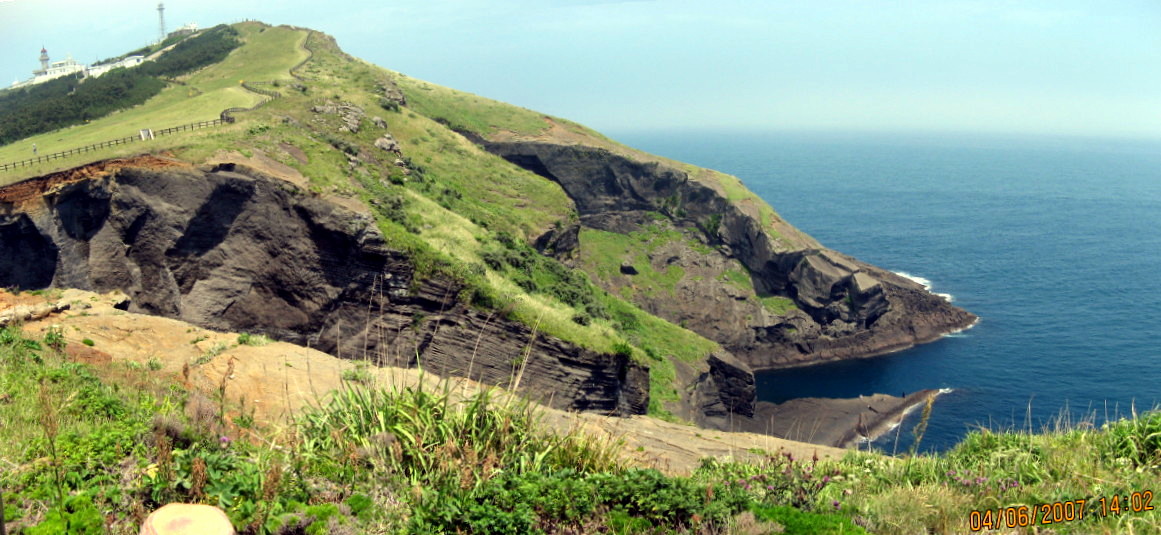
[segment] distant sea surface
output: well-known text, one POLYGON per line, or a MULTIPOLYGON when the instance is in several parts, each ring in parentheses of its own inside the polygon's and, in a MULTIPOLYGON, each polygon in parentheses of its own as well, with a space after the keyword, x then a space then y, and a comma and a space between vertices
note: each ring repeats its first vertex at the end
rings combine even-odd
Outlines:
MULTIPOLYGON (((876 265, 920 279, 982 319, 974 328, 927 345, 877 358, 758 374, 758 398, 772 403, 798 397, 851 397, 874 393, 899 394, 929 388, 951 389, 938 398, 920 449, 946 451, 973 428, 1044 430, 1065 415, 1073 421, 1087 419, 1095 424, 1161 403, 1161 142, 1009 137, 720 132, 627 132, 613 137, 642 150, 736 175, 791 223, 831 248, 876 265)), ((898 428, 873 444, 889 452, 910 448, 917 410, 898 428)))

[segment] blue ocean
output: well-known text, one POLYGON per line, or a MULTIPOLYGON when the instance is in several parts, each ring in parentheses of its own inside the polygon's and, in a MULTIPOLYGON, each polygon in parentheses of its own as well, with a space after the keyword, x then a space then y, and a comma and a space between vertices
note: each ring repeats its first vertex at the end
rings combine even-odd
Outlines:
MULTIPOLYGON (((920 347, 872 359, 758 374, 759 399, 774 402, 799 397, 850 397, 874 393, 898 394, 929 388, 950 389, 937 399, 920 449, 942 451, 951 447, 968 431, 976 428, 1042 430, 1063 422, 1101 422, 1156 407, 1161 401, 1161 141, 983 136, 724 132, 627 132, 613 137, 642 150, 736 175, 788 220, 827 246, 876 265, 920 279, 982 319, 974 328, 920 347)), ((890 453, 910 448, 918 410, 899 427, 872 445, 890 453)))

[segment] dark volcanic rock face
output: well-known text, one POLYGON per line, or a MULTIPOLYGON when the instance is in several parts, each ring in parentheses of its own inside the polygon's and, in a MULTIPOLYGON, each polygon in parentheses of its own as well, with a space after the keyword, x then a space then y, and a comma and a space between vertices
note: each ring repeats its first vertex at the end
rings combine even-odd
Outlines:
POLYGON ((649 211, 667 215, 674 227, 694 231, 704 243, 716 249, 716 258, 687 249, 670 251, 663 262, 653 257, 654 268, 662 264, 681 266, 687 273, 736 259, 750 272, 754 293, 792 298, 796 309, 782 314, 764 314, 722 285, 706 281, 682 280, 674 294, 658 292, 637 299, 638 303, 651 312, 719 342, 753 370, 805 365, 831 360, 872 356, 931 341, 946 333, 969 326, 976 319, 972 314, 953 306, 909 280, 825 248, 803 235, 784 242, 763 228, 761 221, 709 185, 693 180, 682 171, 654 163, 642 163, 593 147, 526 142, 483 143, 486 149, 560 184, 575 202, 585 227, 623 233, 634 231, 649 211))
POLYGON ((300 193, 288 183, 239 168, 200 170, 178 165, 161 169, 129 165, 90 178, 53 181, 53 177, 0 190, 0 285, 23 288, 70 287, 99 291, 122 290, 133 298, 131 310, 177 318, 208 328, 269 334, 272 338, 308 345, 343 358, 362 359, 381 364, 423 367, 439 374, 466 376, 506 386, 518 378, 519 389, 556 407, 622 413, 644 413, 648 404, 648 369, 622 356, 595 353, 542 334, 503 317, 467 307, 459 302, 460 285, 439 277, 417 280, 407 257, 388 248, 371 218, 300 193), (34 196, 20 190, 42 189, 34 196))
POLYGON ((6 285, 20 289, 42 288, 51 284, 56 268, 56 264, 59 252, 56 246, 36 228, 27 214, 19 213, 0 217, 0 243, 4 244, 4 254, 0 262, 0 280, 6 281, 6 285))

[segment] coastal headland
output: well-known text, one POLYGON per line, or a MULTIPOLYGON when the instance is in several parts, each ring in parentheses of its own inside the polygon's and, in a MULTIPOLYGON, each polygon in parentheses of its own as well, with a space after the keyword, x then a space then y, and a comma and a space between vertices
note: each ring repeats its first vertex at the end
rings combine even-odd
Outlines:
MULTIPOLYGON (((0 285, 24 291, 54 288, 124 293, 127 312, 170 318, 215 331, 254 333, 376 366, 410 368, 509 387, 553 408, 624 416, 645 415, 726 431, 738 420, 754 419, 753 431, 845 446, 889 421, 852 410, 855 403, 894 416, 917 401, 888 397, 767 407, 756 400, 753 371, 872 356, 924 343, 972 324, 976 318, 913 281, 829 249, 787 222, 736 177, 637 151, 575 123, 424 82, 355 60, 341 51, 331 37, 300 28, 236 24, 239 48, 221 61, 189 75, 157 97, 171 109, 173 101, 215 94, 224 78, 268 82, 263 105, 236 112, 235 122, 145 141, 104 158, 10 179, 0 193, 0 285), (278 62, 254 63, 258 50, 281 50, 278 62)), ((70 129, 70 135, 112 125, 97 121, 70 129)), ((133 116, 151 118, 149 103, 133 116)))

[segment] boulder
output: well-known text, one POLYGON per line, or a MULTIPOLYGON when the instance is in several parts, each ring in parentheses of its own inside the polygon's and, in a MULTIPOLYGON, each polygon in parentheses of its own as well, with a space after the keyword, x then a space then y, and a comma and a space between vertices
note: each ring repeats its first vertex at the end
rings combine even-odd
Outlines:
POLYGON ((400 149, 398 142, 389 134, 385 134, 374 142, 374 145, 378 148, 387 151, 398 152, 400 149))
POLYGON ((70 304, 61 302, 62 303, 31 305, 18 305, 14 307, 0 311, 0 328, 15 323, 21 323, 27 321, 36 321, 47 317, 53 314, 61 312, 70 308, 70 304))
POLYGON ((197 504, 171 503, 155 511, 147 517, 140 530, 140 535, 234 535, 235 531, 229 519, 221 509, 209 505, 197 504))
POLYGON ((728 352, 719 350, 711 354, 708 360, 710 368, 710 374, 717 386, 719 399, 729 412, 746 416, 752 416, 754 412, 754 405, 756 397, 755 377, 749 367, 728 352))

